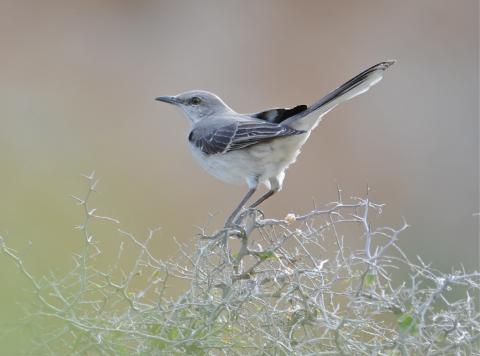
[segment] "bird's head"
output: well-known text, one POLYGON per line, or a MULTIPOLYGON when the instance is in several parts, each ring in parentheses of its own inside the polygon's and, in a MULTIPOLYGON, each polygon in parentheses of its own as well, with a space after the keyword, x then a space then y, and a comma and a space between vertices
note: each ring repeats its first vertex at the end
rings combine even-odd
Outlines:
POLYGON ((155 100, 164 102, 175 105, 182 109, 186 116, 194 123, 199 121, 211 115, 220 113, 232 110, 216 95, 207 91, 193 90, 179 94, 175 96, 161 96, 156 98, 155 100))

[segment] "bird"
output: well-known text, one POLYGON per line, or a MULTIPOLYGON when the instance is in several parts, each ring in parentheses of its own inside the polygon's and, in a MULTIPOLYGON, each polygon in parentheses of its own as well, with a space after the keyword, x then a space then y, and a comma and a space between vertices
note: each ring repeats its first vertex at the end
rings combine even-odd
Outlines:
POLYGON ((264 185, 269 189, 247 208, 253 209, 282 189, 286 169, 296 161, 302 147, 309 137, 313 129, 321 122, 323 117, 338 105, 363 93, 382 79, 385 71, 397 61, 389 60, 371 66, 309 106, 300 104, 290 108, 274 108, 247 114, 238 113, 228 106, 219 96, 205 90, 192 90, 173 96, 159 96, 155 100, 174 105, 182 110, 191 123, 191 127, 188 137, 188 145, 193 155, 204 169, 217 178, 229 184, 247 184, 248 191, 226 220, 225 227, 233 227, 236 223, 236 217, 245 207, 260 185, 264 185))

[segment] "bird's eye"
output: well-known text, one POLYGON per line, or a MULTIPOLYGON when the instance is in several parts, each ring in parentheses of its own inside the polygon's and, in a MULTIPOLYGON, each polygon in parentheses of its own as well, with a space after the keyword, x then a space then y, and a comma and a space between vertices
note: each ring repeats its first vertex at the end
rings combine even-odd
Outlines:
POLYGON ((193 97, 191 100, 191 104, 196 105, 200 104, 201 103, 201 99, 198 97, 193 97))

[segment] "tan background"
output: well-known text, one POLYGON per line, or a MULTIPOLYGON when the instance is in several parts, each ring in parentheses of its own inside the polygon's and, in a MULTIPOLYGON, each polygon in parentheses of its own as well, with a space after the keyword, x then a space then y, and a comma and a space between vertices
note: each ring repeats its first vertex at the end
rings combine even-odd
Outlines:
MULTIPOLYGON (((298 161, 288 172, 283 191, 263 206, 269 216, 283 216, 290 211, 302 213, 311 208, 313 198, 318 205, 335 200, 337 183, 342 186, 346 196, 364 194, 367 184, 371 186, 374 199, 388 204, 383 223, 400 225, 402 215, 413 226, 400 238, 408 254, 419 254, 442 269, 462 263, 471 270, 478 265, 478 218, 471 215, 478 211, 478 1, 337 1, 33 1, 1 0, 0 5, 0 163, 0 232, 21 254, 38 277, 52 269, 60 271, 70 264, 72 253, 81 243, 81 236, 71 228, 81 220, 80 209, 70 200, 69 194, 81 194, 83 187, 79 174, 96 169, 100 177, 99 212, 121 219, 123 228, 142 236, 150 227, 163 226, 161 243, 156 244, 158 256, 170 256, 175 248, 172 237, 191 241, 196 225, 205 225, 210 211, 219 213, 212 226, 216 227, 246 191, 244 187, 228 186, 207 174, 192 159, 186 145, 188 123, 176 109, 154 102, 153 97, 199 88, 219 93, 237 111, 250 112, 270 107, 311 103, 360 71, 381 60, 395 58, 399 62, 387 72, 384 80, 369 92, 334 110, 313 134, 298 161)), ((12 322, 21 315, 15 301, 25 299, 25 282, 10 262, 0 255, 0 321, 12 322)), ((103 224, 98 235, 104 249, 112 249, 119 237, 111 228, 102 236, 103 224)), ((20 339, 11 336, 3 340, 3 350, 13 349, 20 339)))

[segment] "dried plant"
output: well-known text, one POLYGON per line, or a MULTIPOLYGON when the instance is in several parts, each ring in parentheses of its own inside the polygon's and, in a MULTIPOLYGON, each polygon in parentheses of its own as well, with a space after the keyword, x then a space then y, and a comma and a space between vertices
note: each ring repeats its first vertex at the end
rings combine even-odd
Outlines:
POLYGON ((73 197, 86 214, 83 223, 77 227, 84 239, 83 249, 75 256, 73 269, 61 276, 52 274, 37 279, 28 271, 17 254, 0 239, 0 251, 15 262, 33 287, 36 302, 25 310, 32 337, 28 354, 116 354, 170 355, 174 354, 351 355, 479 355, 480 317, 477 307, 480 288, 480 272, 469 273, 461 268, 443 274, 418 258, 413 259, 406 256, 399 247, 399 236, 408 226, 403 221, 398 228, 373 226, 381 215, 383 206, 372 202, 369 197, 344 200, 339 189, 337 201, 303 215, 288 214, 284 219, 266 219, 260 210, 245 211, 238 219, 239 229, 223 229, 210 236, 205 230, 190 244, 177 242, 179 254, 169 261, 160 260, 149 246, 158 231, 152 230, 144 240, 118 229, 123 239, 114 258, 104 267, 99 261, 102 254, 97 243, 98 239, 91 230, 91 221, 101 219, 118 224, 117 220, 98 215, 88 202, 97 184, 95 175, 86 176, 89 186, 85 198, 73 197))

